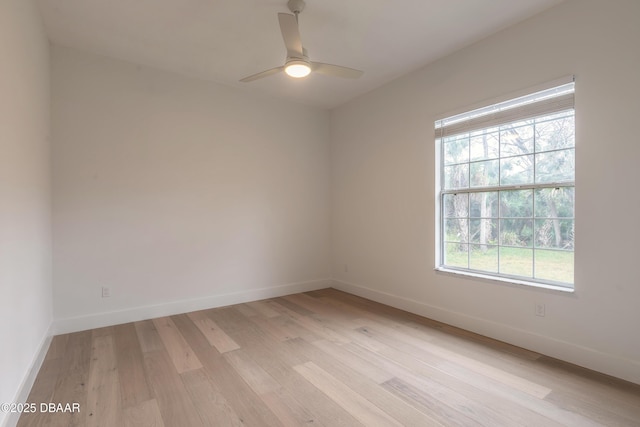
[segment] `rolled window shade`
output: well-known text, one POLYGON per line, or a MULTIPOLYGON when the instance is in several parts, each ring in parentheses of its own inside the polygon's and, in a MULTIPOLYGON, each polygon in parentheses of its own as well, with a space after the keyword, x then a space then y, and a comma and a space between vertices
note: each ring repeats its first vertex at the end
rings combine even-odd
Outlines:
POLYGON ((574 108, 574 82, 566 84, 500 103, 477 109, 436 121, 435 137, 441 138, 488 128, 520 120, 556 113, 574 108))

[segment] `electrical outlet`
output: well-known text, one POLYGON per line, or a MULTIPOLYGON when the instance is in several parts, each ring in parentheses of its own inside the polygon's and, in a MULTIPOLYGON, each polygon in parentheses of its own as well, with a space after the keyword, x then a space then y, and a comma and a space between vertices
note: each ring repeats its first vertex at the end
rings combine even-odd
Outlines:
POLYGON ((535 315, 541 317, 545 317, 546 307, 545 309, 545 304, 541 303, 536 303, 535 306, 535 315))
POLYGON ((111 294, 110 289, 109 287, 102 287, 102 298, 105 298, 110 297, 111 294))

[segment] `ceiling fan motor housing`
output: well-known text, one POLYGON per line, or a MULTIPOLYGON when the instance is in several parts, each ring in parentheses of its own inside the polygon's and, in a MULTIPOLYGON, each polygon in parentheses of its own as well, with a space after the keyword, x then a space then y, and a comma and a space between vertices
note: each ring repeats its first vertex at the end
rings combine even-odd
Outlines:
POLYGON ((304 0, 289 0, 287 4, 288 7, 290 11, 296 15, 296 16, 304 10, 305 6, 305 4, 304 0))

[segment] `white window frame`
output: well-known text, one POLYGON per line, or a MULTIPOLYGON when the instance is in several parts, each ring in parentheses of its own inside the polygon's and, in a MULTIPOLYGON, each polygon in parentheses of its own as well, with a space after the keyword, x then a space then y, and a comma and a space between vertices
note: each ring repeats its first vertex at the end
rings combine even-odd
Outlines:
MULTIPOLYGON (((575 280, 571 284, 547 280, 474 270, 469 268, 445 266, 445 252, 444 223, 445 219, 443 199, 445 194, 465 193, 470 194, 479 192, 535 189, 567 187, 575 189, 575 178, 571 181, 537 183, 522 185, 499 185, 458 189, 445 189, 444 171, 445 167, 442 141, 445 137, 488 128, 521 120, 530 119, 572 109, 575 111, 574 102, 574 76, 565 77, 512 95, 506 98, 489 101, 479 105, 466 108, 461 112, 456 112, 443 115, 435 121, 436 165, 436 270, 478 278, 571 292, 575 290, 575 280)), ((535 270, 535 256, 532 262, 535 270)), ((499 241, 497 247, 503 247, 499 241)), ((532 221, 535 225, 535 215, 532 221)))

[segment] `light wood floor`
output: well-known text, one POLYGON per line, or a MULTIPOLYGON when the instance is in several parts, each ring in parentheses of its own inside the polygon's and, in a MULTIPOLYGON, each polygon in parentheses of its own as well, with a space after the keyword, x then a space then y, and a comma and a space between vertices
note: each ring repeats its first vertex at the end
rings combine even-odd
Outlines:
POLYGON ((29 397, 29 402, 80 403, 80 413, 23 414, 18 426, 163 426, 172 427, 207 426, 388 426, 640 426, 640 387, 540 355, 328 288, 313 292, 69 334, 55 337, 29 397))

